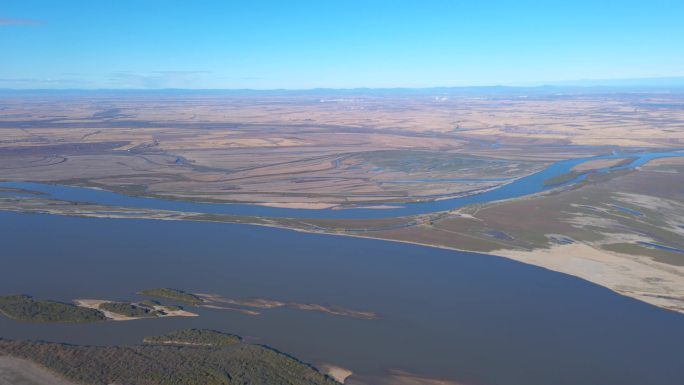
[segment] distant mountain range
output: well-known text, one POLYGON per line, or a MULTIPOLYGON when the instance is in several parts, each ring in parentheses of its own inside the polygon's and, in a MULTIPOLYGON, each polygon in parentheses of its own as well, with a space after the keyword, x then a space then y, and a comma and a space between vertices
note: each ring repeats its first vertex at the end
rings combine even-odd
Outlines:
POLYGON ((586 87, 684 87, 684 76, 682 77, 667 77, 645 78, 606 79, 585 79, 569 81, 558 81, 540 82, 544 85, 559 86, 586 87))
POLYGON ((106 94, 177 94, 188 93, 197 94, 258 95, 262 94, 277 95, 358 95, 421 94, 433 95, 438 94, 518 94, 522 93, 537 94, 579 93, 666 92, 684 93, 684 77, 675 77, 641 78, 625 79, 587 79, 567 81, 555 81, 531 83, 527 85, 512 85, 474 86, 410 88, 351 88, 345 89, 327 88, 305 89, 274 89, 270 90, 250 89, 20 89, 0 88, 0 95, 17 94, 58 94, 73 93, 106 94))

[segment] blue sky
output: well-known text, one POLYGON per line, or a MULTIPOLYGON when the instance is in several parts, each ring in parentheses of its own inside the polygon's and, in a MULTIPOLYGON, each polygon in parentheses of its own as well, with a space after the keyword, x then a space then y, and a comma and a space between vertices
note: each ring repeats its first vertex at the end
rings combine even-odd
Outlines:
POLYGON ((475 85, 522 85, 571 80, 684 76, 684 1, 577 1, 429 1, 282 0, 278 1, 154 1, 148 0, 84 1, 70 0, 58 1, 2 0, 0 7, 0 88, 315 88, 468 86, 475 85))

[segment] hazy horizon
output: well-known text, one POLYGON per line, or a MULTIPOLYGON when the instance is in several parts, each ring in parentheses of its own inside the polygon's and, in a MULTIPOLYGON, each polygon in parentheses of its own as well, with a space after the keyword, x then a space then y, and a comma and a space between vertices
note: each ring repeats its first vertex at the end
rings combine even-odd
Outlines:
POLYGON ((32 88, 22 88, 0 87, 0 91, 191 91, 195 92, 206 91, 252 91, 256 92, 281 91, 303 92, 310 91, 369 91, 394 90, 398 91, 405 90, 478 90, 499 89, 522 90, 538 90, 551 89, 555 91, 568 89, 589 90, 593 89, 602 90, 606 89, 629 90, 652 89, 656 90, 684 88, 684 77, 659 77, 657 78, 608 79, 582 79, 570 81, 542 82, 538 84, 512 85, 503 84, 452 86, 448 85, 421 87, 367 87, 363 86, 346 88, 325 87, 307 88, 178 88, 174 87, 162 88, 32 88))

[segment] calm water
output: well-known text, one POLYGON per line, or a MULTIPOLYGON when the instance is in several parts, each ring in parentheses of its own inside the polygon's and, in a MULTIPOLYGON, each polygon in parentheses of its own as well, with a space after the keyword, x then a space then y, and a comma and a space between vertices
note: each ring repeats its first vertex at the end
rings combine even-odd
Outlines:
POLYGON ((388 369, 395 368, 430 376, 464 380, 483 385, 660 385, 684 384, 684 316, 647 305, 578 279, 499 258, 388 242, 300 233, 291 231, 231 224, 82 218, 0 212, 1 251, 0 256, 0 294, 29 293, 38 297, 70 300, 74 298, 135 299, 135 291, 145 288, 165 286, 232 297, 260 297, 309 303, 332 304, 379 313, 378 320, 361 320, 287 309, 266 310, 258 317, 202 308, 200 317, 159 319, 84 325, 26 324, 0 318, 0 336, 93 344, 138 343, 143 336, 188 327, 212 328, 248 336, 310 362, 324 361, 346 367, 358 374, 357 381, 372 383, 388 369))
MULTIPOLYGON (((634 162, 610 169, 617 170, 638 167, 653 159, 667 157, 684 156, 684 152, 652 152, 654 153, 615 154, 567 160, 555 163, 539 172, 492 190, 480 194, 446 200, 403 204, 391 209, 375 209, 361 208, 338 210, 340 209, 298 209, 269 207, 246 204, 219 204, 186 202, 151 198, 133 197, 100 190, 25 182, 0 182, 0 187, 14 187, 42 192, 50 195, 53 199, 139 208, 161 209, 191 212, 271 217, 312 218, 385 218, 429 213, 443 211, 474 204, 519 197, 540 192, 556 186, 544 186, 544 180, 566 173, 577 165, 591 160, 635 157, 634 162)), ((568 184, 583 179, 582 175, 568 184)), ((607 168, 599 171, 604 173, 607 168)))

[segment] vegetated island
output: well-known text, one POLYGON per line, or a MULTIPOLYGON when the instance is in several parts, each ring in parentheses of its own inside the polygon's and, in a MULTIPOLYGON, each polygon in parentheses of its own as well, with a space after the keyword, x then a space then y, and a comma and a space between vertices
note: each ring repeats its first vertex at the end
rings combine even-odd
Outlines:
POLYGON ((136 319, 177 316, 197 316, 197 314, 186 311, 178 306, 167 306, 154 301, 144 301, 140 303, 131 303, 102 300, 74 300, 75 304, 46 300, 35 299, 28 295, 0 296, 0 314, 14 320, 31 322, 52 323, 77 323, 96 322, 108 320, 132 320, 136 319))
POLYGON ((313 367, 290 356, 265 346, 249 344, 242 341, 240 337, 215 331, 191 329, 174 332, 164 336, 148 337, 143 345, 127 346, 82 346, 45 342, 0 340, 0 356, 7 355, 32 361, 76 383, 93 384, 186 385, 249 384, 256 385, 289 384, 294 385, 334 385, 339 383, 318 371, 313 367))
POLYGON ((596 172, 601 169, 613 169, 630 164, 639 158, 633 157, 625 157, 627 158, 607 159, 603 159, 586 162, 575 167, 568 172, 547 179, 543 182, 545 186, 551 186, 560 185, 571 181, 581 176, 596 172))
POLYGON ((551 186, 560 185, 566 183, 575 179, 583 175, 586 175, 590 171, 576 171, 574 170, 569 172, 552 177, 547 179, 543 182, 545 186, 551 186))
POLYGON ((162 298, 174 300, 194 305, 204 302, 202 298, 196 295, 181 290, 169 288, 152 288, 154 289, 149 289, 138 292, 139 296, 140 295, 151 297, 162 298))
POLYGON ((145 318, 156 317, 159 313, 157 311, 147 307, 135 305, 136 304, 113 302, 104 302, 97 307, 101 310, 110 312, 133 318, 145 318))
POLYGON ((164 305, 156 301, 145 301, 133 303, 91 299, 78 299, 73 301, 78 305, 87 308, 96 309, 104 313, 108 319, 118 321, 123 321, 147 318, 197 316, 197 314, 191 312, 185 311, 182 307, 173 305, 173 306, 164 305))
POLYGON ((27 295, 0 296, 0 313, 11 319, 22 321, 51 323, 52 322, 81 323, 103 321, 107 319, 104 313, 96 309, 92 309, 62 302, 47 300, 39 300, 27 295))

